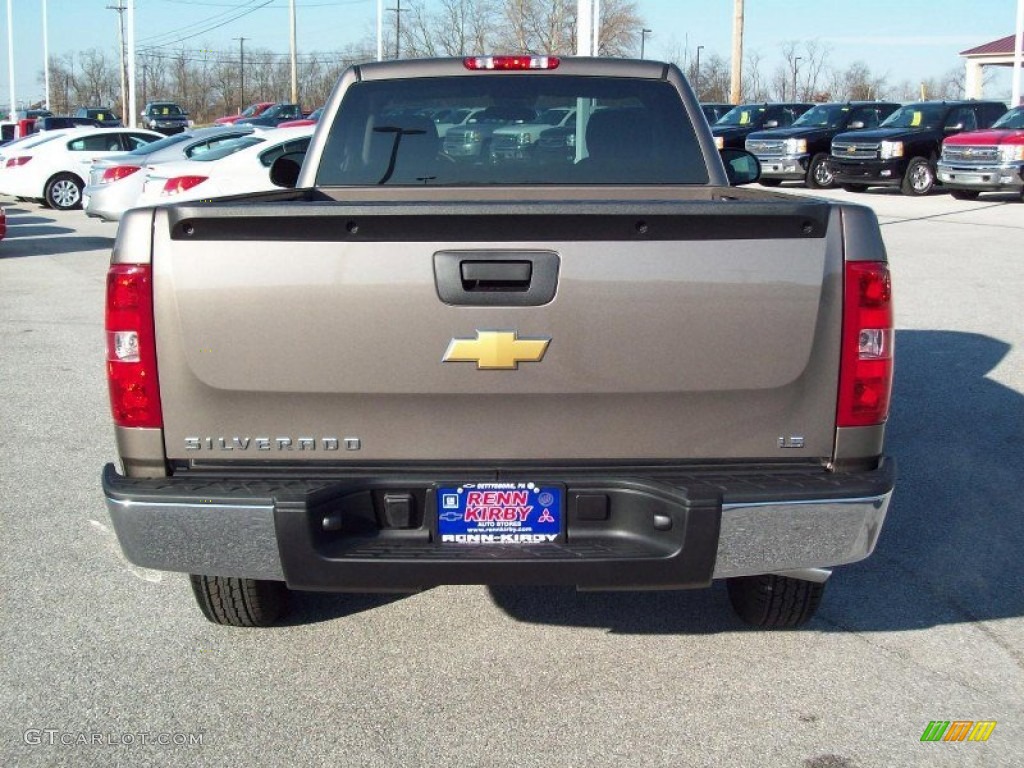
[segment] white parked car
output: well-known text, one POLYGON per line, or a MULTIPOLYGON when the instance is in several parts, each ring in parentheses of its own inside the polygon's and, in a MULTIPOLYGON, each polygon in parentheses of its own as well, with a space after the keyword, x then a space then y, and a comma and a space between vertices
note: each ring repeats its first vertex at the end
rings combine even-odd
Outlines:
POLYGON ((20 198, 37 200, 50 207, 61 210, 68 210, 80 207, 85 178, 94 159, 133 150, 142 145, 164 137, 160 134, 148 130, 117 128, 79 128, 47 132, 37 143, 29 142, 18 145, 3 153, 5 157, 3 171, 0 175, 0 193, 20 198))
POLYGON ((139 206, 171 202, 202 200, 217 197, 278 189, 270 180, 270 167, 277 158, 286 153, 305 152, 316 126, 302 126, 294 128, 278 128, 259 131, 223 144, 191 159, 149 166, 143 191, 135 205, 139 206))
POLYGON ((126 210, 136 205, 144 185, 146 173, 144 168, 162 163, 189 159, 253 132, 252 127, 227 125, 179 132, 125 154, 119 154, 95 160, 92 164, 83 195, 83 209, 88 216, 110 221, 118 221, 126 210))

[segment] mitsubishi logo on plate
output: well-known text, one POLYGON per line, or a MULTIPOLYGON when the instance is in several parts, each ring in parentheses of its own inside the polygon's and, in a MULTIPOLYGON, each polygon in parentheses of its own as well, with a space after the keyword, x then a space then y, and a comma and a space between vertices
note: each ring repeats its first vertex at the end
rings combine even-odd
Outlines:
POLYGON ((507 330, 491 331, 476 330, 476 339, 452 339, 443 357, 443 362, 476 362, 478 370, 516 370, 520 362, 538 362, 542 360, 550 342, 551 338, 518 338, 516 331, 507 330))

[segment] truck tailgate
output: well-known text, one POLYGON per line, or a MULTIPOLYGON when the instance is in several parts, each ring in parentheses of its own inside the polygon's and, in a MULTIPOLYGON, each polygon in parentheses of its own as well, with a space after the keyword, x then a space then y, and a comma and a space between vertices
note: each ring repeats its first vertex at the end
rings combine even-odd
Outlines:
POLYGON ((153 260, 157 343, 167 457, 172 459, 273 461, 566 460, 825 459, 833 450, 842 306, 843 242, 840 209, 816 201, 704 201, 667 203, 645 200, 640 203, 502 204, 500 214, 483 204, 352 205, 325 203, 182 206, 155 210, 153 260), (552 299, 536 306, 514 306, 516 291, 501 292, 490 306, 452 305, 439 296, 436 253, 470 261, 527 261, 535 254, 551 254, 558 271, 552 299), (517 339, 550 340, 541 360, 506 369, 482 369, 475 361, 442 362, 455 340, 466 340, 472 356, 480 332, 514 332, 517 339))

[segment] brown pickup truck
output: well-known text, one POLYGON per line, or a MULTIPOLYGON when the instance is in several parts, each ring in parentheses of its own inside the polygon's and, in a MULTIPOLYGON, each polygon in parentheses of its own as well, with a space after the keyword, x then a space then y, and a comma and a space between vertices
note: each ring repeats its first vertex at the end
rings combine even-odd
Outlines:
POLYGON ((268 625, 281 616, 289 590, 414 591, 442 584, 569 584, 584 589, 697 588, 723 578, 739 616, 760 627, 790 627, 812 617, 832 567, 862 559, 874 550, 894 486, 894 464, 882 453, 892 376, 893 322, 886 252, 870 209, 737 186, 757 179, 757 161, 742 150, 718 150, 692 90, 675 66, 654 62, 520 56, 396 62, 353 66, 340 79, 304 158, 284 156, 269 170, 282 191, 129 211, 120 224, 108 277, 107 362, 120 468, 108 464, 101 477, 109 511, 125 556, 144 567, 189 573, 200 608, 214 623, 268 625), (432 116, 454 108, 574 109, 573 153, 556 162, 523 154, 510 163, 484 149, 475 161, 446 156, 432 116))

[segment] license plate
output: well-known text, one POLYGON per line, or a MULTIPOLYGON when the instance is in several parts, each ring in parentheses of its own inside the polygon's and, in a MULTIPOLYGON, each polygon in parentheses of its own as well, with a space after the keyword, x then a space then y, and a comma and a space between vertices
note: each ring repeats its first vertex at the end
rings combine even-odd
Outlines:
POLYGON ((564 489, 557 485, 545 485, 528 482, 471 483, 436 488, 438 541, 442 543, 467 544, 502 544, 525 545, 559 542, 562 538, 563 530, 564 489))

